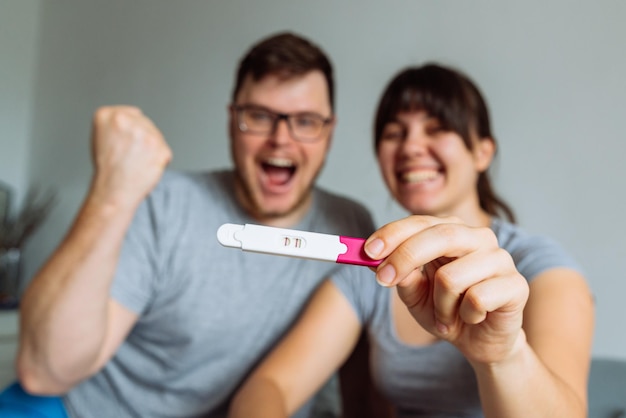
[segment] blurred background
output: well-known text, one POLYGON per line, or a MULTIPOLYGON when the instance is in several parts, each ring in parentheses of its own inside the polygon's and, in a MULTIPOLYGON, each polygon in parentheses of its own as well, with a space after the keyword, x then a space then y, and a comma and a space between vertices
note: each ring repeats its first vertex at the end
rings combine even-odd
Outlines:
POLYGON ((338 123, 331 152, 319 184, 365 202, 379 225, 405 215, 392 201, 383 184, 373 154, 371 127, 376 103, 385 83, 404 66, 434 61, 460 68, 476 81, 488 100, 500 149, 493 172, 499 192, 513 205, 523 228, 555 237, 581 262, 594 292, 598 309, 594 355, 626 358, 624 296, 626 292, 626 276, 621 262, 626 259, 626 163, 626 136, 623 123, 626 119, 626 2, 619 0, 574 1, 420 0, 316 0, 215 1, 121 0, 0 0, 0 181, 13 191, 9 210, 16 212, 31 186, 57 191, 57 202, 48 218, 27 243, 22 261, 21 286, 25 285, 66 232, 89 184, 91 173, 89 133, 92 112, 104 104, 131 104, 141 107, 163 132, 174 152, 174 169, 210 169, 230 166, 226 118, 236 65, 240 57, 261 37, 287 29, 308 37, 329 53, 336 70, 338 123))

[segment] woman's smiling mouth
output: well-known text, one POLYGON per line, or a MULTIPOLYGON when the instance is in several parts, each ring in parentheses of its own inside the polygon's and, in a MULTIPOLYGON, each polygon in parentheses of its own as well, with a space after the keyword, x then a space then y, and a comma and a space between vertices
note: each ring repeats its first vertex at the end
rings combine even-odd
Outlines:
POLYGON ((400 182, 406 184, 413 184, 425 182, 430 181, 436 178, 440 175, 440 171, 433 169, 420 169, 418 170, 413 170, 400 172, 397 176, 400 182))

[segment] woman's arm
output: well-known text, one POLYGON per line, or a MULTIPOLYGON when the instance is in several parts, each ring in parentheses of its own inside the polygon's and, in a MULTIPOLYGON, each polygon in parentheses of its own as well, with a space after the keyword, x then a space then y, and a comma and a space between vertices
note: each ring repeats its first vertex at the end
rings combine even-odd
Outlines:
POLYGON ((352 306, 336 286, 329 281, 325 281, 316 292, 300 318, 285 338, 256 369, 236 395, 231 406, 229 418, 240 418, 269 417, 275 418, 290 416, 311 397, 346 359, 356 344, 360 334, 361 326, 352 306))
POLYGON ((570 418, 586 416, 586 385, 589 365, 593 323, 592 299, 584 279, 570 269, 552 269, 534 278, 531 289, 516 268, 510 254, 500 247, 491 229, 469 227, 458 220, 415 216, 389 224, 374 233, 366 242, 366 250, 372 258, 387 258, 377 269, 377 280, 387 286, 397 286, 399 295, 417 322, 435 336, 450 342, 464 355, 474 368, 478 381, 485 417, 543 417, 566 416, 570 418))
POLYGON ((553 417, 557 416, 582 417, 587 416, 587 383, 591 353, 594 311, 592 298, 586 282, 580 274, 570 269, 560 268, 549 270, 539 275, 531 282, 529 299, 524 312, 524 325, 525 337, 518 352, 512 354, 510 360, 496 364, 474 364, 476 371, 486 416, 512 416, 553 417))

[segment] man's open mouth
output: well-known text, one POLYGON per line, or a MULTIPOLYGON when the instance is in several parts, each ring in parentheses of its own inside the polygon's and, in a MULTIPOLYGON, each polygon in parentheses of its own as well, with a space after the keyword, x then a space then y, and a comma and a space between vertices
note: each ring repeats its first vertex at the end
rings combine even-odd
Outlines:
POLYGON ((290 181, 296 171, 297 168, 295 164, 292 160, 284 158, 267 158, 261 164, 262 168, 268 179, 271 185, 285 185, 290 181))

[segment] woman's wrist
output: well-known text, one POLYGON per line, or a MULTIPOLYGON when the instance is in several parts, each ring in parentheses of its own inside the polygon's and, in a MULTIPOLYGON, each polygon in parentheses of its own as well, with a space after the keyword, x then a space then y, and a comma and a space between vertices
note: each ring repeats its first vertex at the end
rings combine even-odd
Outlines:
POLYGON ((475 371, 477 377, 496 377, 503 374, 505 375, 512 371, 519 370, 518 368, 527 364, 527 360, 532 352, 532 348, 528 344, 524 330, 521 328, 514 343, 508 353, 498 361, 488 362, 469 361, 475 371))

